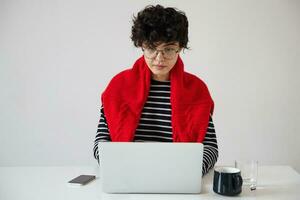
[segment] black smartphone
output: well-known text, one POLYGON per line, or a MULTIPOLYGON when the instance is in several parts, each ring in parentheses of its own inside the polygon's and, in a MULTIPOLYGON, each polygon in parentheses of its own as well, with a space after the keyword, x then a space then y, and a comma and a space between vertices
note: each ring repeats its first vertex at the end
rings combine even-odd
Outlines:
POLYGON ((84 185, 90 182, 96 178, 96 176, 92 175, 81 175, 69 181, 68 183, 75 184, 84 185))

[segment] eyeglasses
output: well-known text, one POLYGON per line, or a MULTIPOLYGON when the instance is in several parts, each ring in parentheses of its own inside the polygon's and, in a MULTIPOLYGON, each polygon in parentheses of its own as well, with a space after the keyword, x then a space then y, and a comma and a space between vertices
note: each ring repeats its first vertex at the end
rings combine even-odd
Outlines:
POLYGON ((167 59, 173 59, 179 51, 179 49, 177 50, 173 48, 168 47, 161 50, 158 50, 154 48, 145 48, 143 47, 142 49, 144 53, 144 54, 147 58, 152 59, 156 58, 159 52, 161 52, 164 58, 167 59))

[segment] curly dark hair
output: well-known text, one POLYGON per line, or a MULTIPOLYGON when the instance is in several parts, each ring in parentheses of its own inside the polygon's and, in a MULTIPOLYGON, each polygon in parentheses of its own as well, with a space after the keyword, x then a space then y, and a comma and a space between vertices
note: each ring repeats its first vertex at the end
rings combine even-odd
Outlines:
POLYGON ((187 45, 188 41, 188 21, 185 13, 175 8, 169 7, 164 8, 163 6, 159 5, 149 5, 139 12, 138 11, 137 17, 133 16, 133 24, 131 34, 131 38, 134 43, 135 47, 142 47, 143 42, 150 47, 155 47, 158 42, 162 42, 166 43, 173 42, 178 42, 180 47, 188 49, 187 45))

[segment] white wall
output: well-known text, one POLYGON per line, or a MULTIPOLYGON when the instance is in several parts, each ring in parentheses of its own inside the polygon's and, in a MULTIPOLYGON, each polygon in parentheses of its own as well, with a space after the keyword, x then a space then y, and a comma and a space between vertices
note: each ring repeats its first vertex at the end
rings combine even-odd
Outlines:
POLYGON ((92 154, 93 142, 99 117, 100 95, 113 75, 132 65, 135 60, 142 52, 134 48, 130 40, 131 16, 148 4, 160 2, 166 6, 174 6, 186 12, 190 23, 189 33, 191 50, 185 52, 182 56, 186 66, 186 70, 199 76, 207 83, 216 104, 214 118, 220 150, 219 164, 232 164, 235 159, 254 158, 265 164, 287 164, 300 171, 299 149, 300 135, 299 121, 300 101, 299 89, 300 39, 300 1, 274 0, 242 0, 213 1, 209 0, 181 1, 110 1, 88 0, 83 1, 65 0, 60 1, 32 0, 28 1, 0 0, 0 104, 1 108, 0 121, 0 166, 35 165, 93 165, 95 162, 92 154))

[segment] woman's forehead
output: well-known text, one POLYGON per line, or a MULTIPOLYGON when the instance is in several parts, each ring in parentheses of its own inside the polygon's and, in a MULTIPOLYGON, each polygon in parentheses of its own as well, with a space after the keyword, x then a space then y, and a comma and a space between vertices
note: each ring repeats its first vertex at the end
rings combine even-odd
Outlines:
POLYGON ((166 42, 160 42, 154 43, 156 47, 162 47, 172 45, 177 45, 180 43, 173 41, 175 42, 170 42, 164 43, 166 42))

